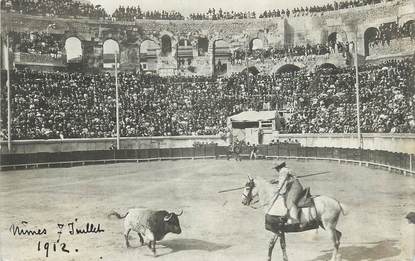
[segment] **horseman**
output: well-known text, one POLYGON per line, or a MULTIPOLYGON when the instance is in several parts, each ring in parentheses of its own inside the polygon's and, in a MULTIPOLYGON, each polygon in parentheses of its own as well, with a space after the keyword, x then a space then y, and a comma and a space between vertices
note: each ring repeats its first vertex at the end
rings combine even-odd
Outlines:
POLYGON ((301 196, 303 191, 303 187, 299 181, 294 175, 291 169, 286 167, 286 162, 282 161, 274 162, 273 170, 274 168, 278 174, 278 178, 271 181, 272 184, 277 184, 277 191, 279 191, 279 194, 284 197, 286 206, 288 210, 288 215, 291 219, 291 224, 300 224, 300 227, 304 226, 300 221, 298 208, 297 204, 301 196))

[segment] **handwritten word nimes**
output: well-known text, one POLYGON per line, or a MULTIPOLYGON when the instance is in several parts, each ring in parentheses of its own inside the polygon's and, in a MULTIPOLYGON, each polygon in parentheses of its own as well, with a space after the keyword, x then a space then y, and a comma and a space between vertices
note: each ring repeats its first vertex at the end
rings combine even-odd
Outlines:
MULTIPOLYGON (((103 233, 105 230, 101 228, 101 224, 95 224, 88 222, 82 225, 77 224, 78 220, 76 217, 74 222, 66 223, 57 223, 57 230, 56 234, 58 235, 56 242, 47 242, 37 241, 37 249, 39 252, 45 250, 45 256, 48 257, 50 251, 57 252, 70 253, 70 250, 67 249, 67 243, 61 242, 61 235, 66 231, 69 236, 103 233)), ((39 228, 35 226, 30 226, 28 221, 21 221, 21 223, 17 225, 13 224, 10 226, 9 231, 12 235, 17 237, 22 236, 27 236, 34 237, 39 236, 48 235, 48 232, 46 228, 39 228)), ((78 249, 75 249, 75 252, 78 252, 78 249)))

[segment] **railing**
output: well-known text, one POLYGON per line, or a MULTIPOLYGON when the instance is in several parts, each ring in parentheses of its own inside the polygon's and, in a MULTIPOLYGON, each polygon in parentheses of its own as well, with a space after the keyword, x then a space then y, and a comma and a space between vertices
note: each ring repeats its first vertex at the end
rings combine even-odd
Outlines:
POLYGON ((65 55, 61 55, 58 57, 53 57, 52 55, 48 54, 36 54, 26 53, 16 52, 14 55, 14 62, 19 64, 34 65, 42 65, 55 66, 59 66, 61 67, 66 66, 66 57, 65 55))
MULTIPOLYGON (((213 159, 229 156, 228 147, 215 144, 204 144, 191 147, 181 148, 151 148, 145 149, 99 150, 77 151, 44 152, 20 154, 3 154, 1 160, 1 166, 2 170, 25 168, 54 167, 127 162, 136 162, 162 160, 195 159, 213 159)), ((366 166, 377 166, 396 171, 405 175, 415 175, 415 157, 413 154, 389 152, 387 151, 324 147, 304 147, 299 144, 287 144, 283 143, 274 145, 263 145, 258 147, 258 153, 261 158, 269 159, 276 158, 323 160, 327 160, 340 162, 348 162, 366 166)), ((250 152, 250 148, 244 147, 241 152, 244 157, 248 156, 250 152)))

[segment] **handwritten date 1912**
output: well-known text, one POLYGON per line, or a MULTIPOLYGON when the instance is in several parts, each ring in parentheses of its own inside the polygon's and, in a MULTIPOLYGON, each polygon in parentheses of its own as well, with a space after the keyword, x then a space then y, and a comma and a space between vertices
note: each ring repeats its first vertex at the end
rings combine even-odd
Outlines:
POLYGON ((66 243, 58 243, 54 242, 48 243, 50 242, 44 242, 38 241, 37 248, 37 249, 39 252, 43 250, 45 251, 45 257, 49 257, 49 251, 58 252, 70 253, 70 252, 66 247, 66 243))

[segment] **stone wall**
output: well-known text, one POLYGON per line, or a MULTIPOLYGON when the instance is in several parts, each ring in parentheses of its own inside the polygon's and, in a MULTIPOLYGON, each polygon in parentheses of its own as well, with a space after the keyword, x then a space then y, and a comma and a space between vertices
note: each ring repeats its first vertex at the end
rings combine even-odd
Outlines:
MULTIPOLYGON (((120 44, 121 70, 138 70, 140 66, 140 46, 143 41, 150 40, 160 46, 162 37, 167 35, 171 41, 172 50, 167 56, 161 53, 161 46, 157 51, 157 59, 152 66, 162 75, 180 74, 185 75, 213 75, 215 55, 213 50, 215 41, 222 40, 228 42, 231 53, 237 48, 247 49, 251 41, 257 38, 262 40, 264 48, 273 47, 280 48, 286 45, 297 45, 326 43, 330 34, 336 32, 345 41, 357 41, 359 55, 364 56, 364 32, 371 27, 376 27, 385 22, 397 21, 402 24, 410 20, 415 20, 415 9, 413 1, 395 1, 369 6, 334 11, 306 16, 283 18, 244 19, 234 20, 208 21, 181 20, 177 21, 151 20, 138 20, 134 22, 118 22, 80 18, 59 18, 32 16, 1 12, 2 31, 46 31, 50 24, 54 24, 54 28, 49 28, 49 32, 62 35, 62 42, 74 35, 82 41, 84 60, 87 68, 100 70, 103 65, 102 47, 106 39, 114 39, 120 44), (178 42, 184 38, 191 43, 194 55, 190 65, 183 68, 178 67, 176 52, 178 42), (209 48, 207 54, 203 56, 198 56, 197 39, 206 37, 209 42, 209 48)), ((291 63, 312 70, 314 66, 324 63, 332 63, 337 66, 346 66, 342 58, 336 55, 328 57, 324 56, 316 57, 314 61, 280 61, 276 63, 270 60, 263 63, 252 62, 260 71, 269 72, 274 71, 283 65, 291 63)), ((242 70, 245 67, 228 65, 228 74, 242 70)), ((391 49, 376 51, 377 55, 387 54, 391 49)), ((409 47, 402 46, 399 50, 408 51, 409 47)))

